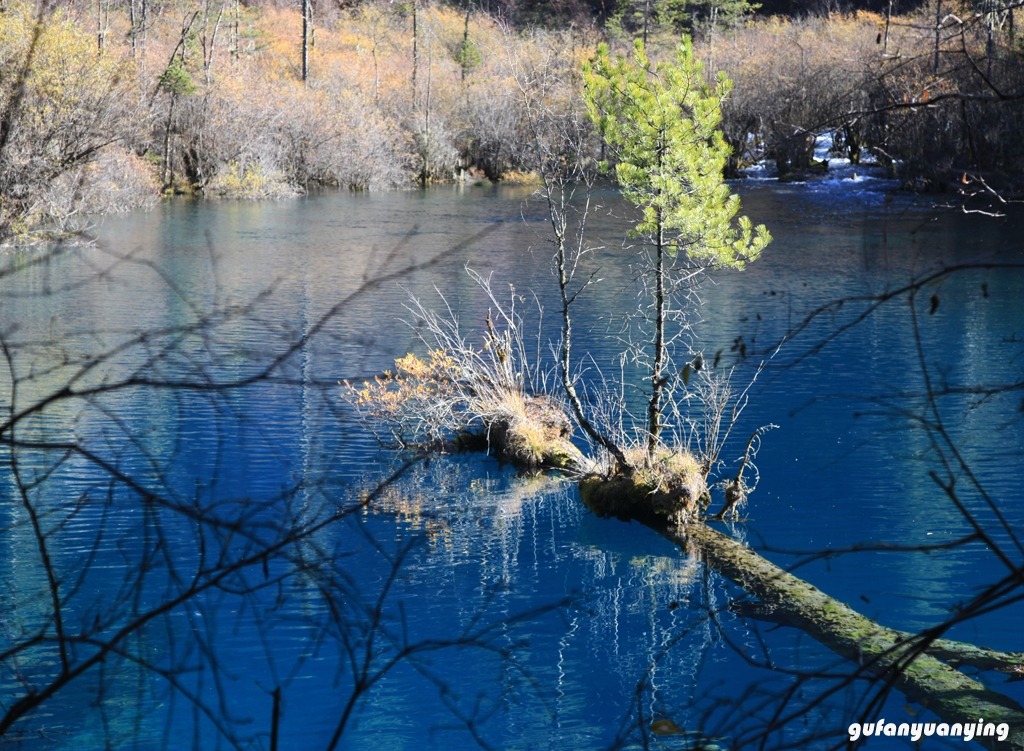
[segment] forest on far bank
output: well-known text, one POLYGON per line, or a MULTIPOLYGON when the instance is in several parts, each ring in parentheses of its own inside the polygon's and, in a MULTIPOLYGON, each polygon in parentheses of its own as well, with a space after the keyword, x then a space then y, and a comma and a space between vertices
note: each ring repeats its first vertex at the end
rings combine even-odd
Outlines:
POLYGON ((855 161, 868 155, 914 190, 960 189, 1001 196, 1019 191, 1024 183, 1024 46, 1015 13, 1022 2, 937 0, 909 9, 845 10, 827 2, 755 5, 743 0, 586 0, 459 3, 301 0, 259 2, 234 0, 0 0, 0 239, 73 230, 90 214, 127 210, 177 193, 258 198, 301 193, 314 184, 369 191, 459 180, 526 180, 541 165, 523 102, 544 108, 548 142, 581 113, 580 69, 602 40, 622 51, 641 37, 654 60, 671 54, 682 35, 689 35, 709 77, 723 71, 735 84, 723 110, 722 130, 732 148, 731 173, 758 159, 773 160, 782 178, 824 168, 813 157, 814 136, 831 133, 837 151, 855 161))

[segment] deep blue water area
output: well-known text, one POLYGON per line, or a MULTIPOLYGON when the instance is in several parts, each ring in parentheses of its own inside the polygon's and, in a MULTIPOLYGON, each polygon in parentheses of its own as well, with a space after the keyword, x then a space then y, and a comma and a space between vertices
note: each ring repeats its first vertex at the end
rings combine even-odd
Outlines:
MULTIPOLYGON (((175 202, 101 224, 94 244, 11 252, 0 260, 0 331, 6 350, 0 397, 15 426, 5 428, 0 514, 0 709, 8 714, 34 686, 60 687, 4 732, 0 747, 26 749, 272 749, 299 749, 499 748, 838 748, 855 719, 913 722, 928 711, 896 693, 881 698, 849 665, 795 628, 751 618, 740 589, 647 527, 592 516, 565 478, 524 476, 484 455, 442 455, 420 462, 381 447, 344 398, 340 381, 369 379, 409 351, 425 353, 408 307, 413 296, 428 307, 451 306, 468 336, 480 336, 493 305, 464 267, 489 275, 499 300, 510 296, 540 335, 542 360, 557 332, 557 297, 545 216, 527 188, 477 188, 386 194, 329 193, 270 203, 175 202), (136 627, 80 676, 61 672, 62 660, 84 664, 133 621, 136 627), (663 737, 647 731, 655 719, 670 719, 687 732, 663 737), (247 561, 214 583, 210 574, 234 560, 247 561), (312 531, 298 539, 281 539, 296 525, 312 531), (48 579, 40 550, 46 549, 57 583, 48 579)), ((695 335, 707 358, 729 368, 749 400, 722 458, 732 473, 753 429, 771 423, 756 456, 757 484, 741 521, 715 525, 888 627, 916 631, 944 623, 1023 560, 1024 509, 1015 496, 1024 479, 1021 375, 1024 371, 1024 217, 975 217, 859 185, 856 190, 754 182, 741 188, 746 214, 768 225, 776 239, 746 270, 716 273, 700 290, 695 335), (953 546, 973 531, 972 519, 987 537, 953 546)), ((599 281, 579 298, 575 348, 607 375, 617 375, 618 337, 636 306, 636 256, 622 247, 624 209, 608 190, 588 223, 595 247, 582 268, 599 281)), ((1000 600, 999 607, 952 624, 945 635, 1003 650, 1020 650, 1021 603, 1000 600)), ((1023 702, 1022 684, 980 673, 986 683, 1023 702)), ((907 748, 907 739, 869 738, 864 748, 907 748)))

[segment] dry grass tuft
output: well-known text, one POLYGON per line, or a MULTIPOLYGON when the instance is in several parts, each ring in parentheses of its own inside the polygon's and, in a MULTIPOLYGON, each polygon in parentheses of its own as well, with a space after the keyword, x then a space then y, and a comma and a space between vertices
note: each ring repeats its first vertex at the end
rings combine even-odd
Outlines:
POLYGON ((572 469, 582 461, 582 453, 571 443, 572 425, 563 406, 549 396, 530 396, 514 386, 498 386, 493 379, 467 378, 467 367, 458 354, 434 349, 425 361, 411 353, 395 361, 396 368, 360 385, 345 384, 346 395, 375 430, 385 429, 398 444, 405 447, 443 444, 466 432, 475 433, 487 439, 485 445, 501 459, 525 469, 555 468, 572 469))
POLYGON ((529 469, 551 468, 572 469, 579 466, 583 458, 581 452, 571 443, 572 426, 562 405, 547 396, 526 397, 522 402, 522 410, 506 421, 498 423, 492 433, 500 456, 514 465, 529 469))

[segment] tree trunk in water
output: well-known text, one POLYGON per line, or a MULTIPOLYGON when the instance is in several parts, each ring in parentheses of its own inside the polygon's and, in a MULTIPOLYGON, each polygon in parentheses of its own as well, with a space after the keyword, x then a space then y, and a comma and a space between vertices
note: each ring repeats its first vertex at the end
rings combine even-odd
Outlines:
POLYGON ((650 525, 683 548, 696 544, 706 565, 733 581, 772 610, 772 619, 796 626, 839 655, 862 666, 863 672, 889 682, 911 701, 922 703, 943 721, 949 723, 975 723, 980 717, 987 723, 1007 723, 1011 729, 1008 739, 1000 744, 996 738, 979 739, 999 749, 1024 749, 1024 708, 1003 694, 991 690, 937 658, 941 656, 951 661, 993 668, 1000 664, 1011 669, 1021 654, 1004 654, 948 640, 925 641, 915 636, 884 627, 765 559, 746 546, 702 524, 677 527, 655 522, 650 525))
MULTIPOLYGON (((560 204, 556 205, 552 192, 552 187, 545 176, 545 187, 544 194, 548 204, 553 233, 556 239, 556 257, 559 281, 561 312, 562 338, 559 359, 559 372, 562 385, 577 423, 590 438, 607 450, 618 462, 620 471, 628 474, 632 469, 622 451, 615 443, 596 427, 586 414, 571 375, 572 322, 570 307, 576 295, 569 292, 570 275, 566 247, 566 233, 567 229, 564 184, 558 188, 560 204)), ((589 206, 589 192, 586 206, 589 206)), ((587 210, 582 213, 586 216, 587 210)))

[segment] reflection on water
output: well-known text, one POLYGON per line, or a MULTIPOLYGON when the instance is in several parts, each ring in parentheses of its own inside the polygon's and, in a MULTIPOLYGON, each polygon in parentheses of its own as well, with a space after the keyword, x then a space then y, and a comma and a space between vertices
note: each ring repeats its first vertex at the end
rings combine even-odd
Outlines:
MULTIPOLYGON (((343 748, 568 748, 694 746, 697 735, 651 736, 644 730, 660 718, 726 746, 743 746, 777 718, 780 696, 797 717, 767 745, 833 746, 860 707, 857 690, 842 690, 817 703, 834 681, 801 682, 793 675, 844 667, 798 632, 749 619, 728 608, 739 592, 685 552, 638 525, 594 518, 584 511, 571 484, 551 477, 522 477, 482 456, 440 456, 399 469, 403 460, 381 452, 342 400, 338 380, 370 376, 419 345, 404 308, 410 292, 427 301, 441 289, 469 331, 487 317, 488 300, 462 269, 466 263, 519 290, 533 289, 548 312, 556 302, 543 226, 522 190, 442 190, 394 195, 326 195, 278 203, 173 203, 102 226, 99 247, 67 247, 35 266, 19 255, 2 258, 0 328, 11 362, 0 379, 4 405, 22 415, 6 440, 0 498, 0 691, 7 710, 29 688, 59 678, 62 660, 89 660, 101 639, 255 550, 275 550, 167 608, 4 736, 17 748, 221 748, 269 748, 276 688, 281 748, 326 748, 345 716, 343 748), (62 658, 41 549, 51 557, 67 633, 88 634, 62 658), (385 285, 371 281, 406 268, 385 285)), ((914 318, 903 295, 860 319, 869 299, 937 266, 1022 255, 1011 224, 934 213, 908 200, 865 191, 847 197, 754 185, 744 211, 770 226, 777 240, 747 272, 723 274, 704 290, 702 340, 731 363, 739 339, 750 353, 769 353, 787 341, 759 378, 738 436, 766 422, 778 423, 758 457, 762 481, 736 534, 786 566, 810 552, 865 543, 936 544, 961 538, 970 527, 928 473, 937 468, 936 433, 922 430, 922 416, 936 417, 1004 516, 1005 528, 959 469, 957 490, 1002 546, 1020 559, 1011 535, 1024 521, 1011 499, 1021 481, 1019 395, 984 394, 961 387, 1018 381, 1024 322, 1024 274, 980 269, 937 279, 920 294, 914 318), (921 365, 945 394, 931 413, 921 365)), ((799 574, 886 624, 911 630, 934 624, 1002 571, 984 545, 930 552, 868 552, 811 559, 799 574)), ((608 334, 632 307, 630 256, 610 241, 591 260, 605 282, 581 303, 576 345, 602 364, 615 359, 608 334)), ((1017 649, 1020 608, 1015 606, 959 626, 954 636, 1017 649)), ((622 227, 597 216, 594 235, 614 239, 622 227)), ((894 718, 907 712, 895 697, 884 707, 894 718)))

